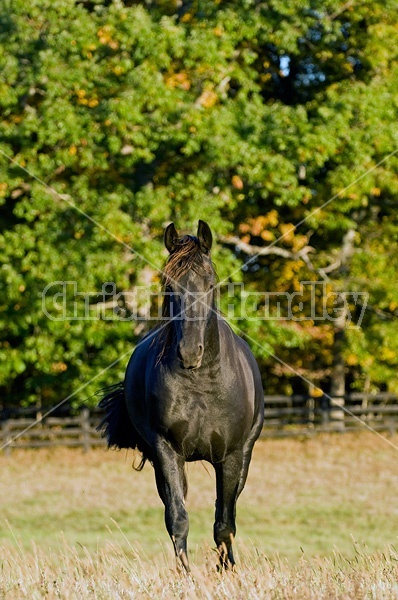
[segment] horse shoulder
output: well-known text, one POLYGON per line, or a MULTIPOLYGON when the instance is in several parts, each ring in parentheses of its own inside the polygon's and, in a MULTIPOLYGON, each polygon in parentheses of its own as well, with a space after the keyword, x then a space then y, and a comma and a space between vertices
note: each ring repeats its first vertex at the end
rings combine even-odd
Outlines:
POLYGON ((255 401, 256 405, 263 403, 263 391, 261 375, 257 362, 249 346, 246 341, 235 333, 226 322, 221 322, 220 335, 222 340, 221 349, 223 354, 227 353, 233 367, 235 378, 241 380, 247 390, 254 393, 255 401))
POLYGON ((252 368, 258 369, 256 361, 249 346, 244 339, 235 333, 225 321, 221 321, 219 327, 222 349, 226 349, 230 356, 235 357, 236 359, 248 364, 252 368))

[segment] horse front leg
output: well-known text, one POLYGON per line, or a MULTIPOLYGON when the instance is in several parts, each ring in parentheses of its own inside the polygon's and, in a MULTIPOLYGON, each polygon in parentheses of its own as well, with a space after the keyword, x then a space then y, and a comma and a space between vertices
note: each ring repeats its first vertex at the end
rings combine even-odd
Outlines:
POLYGON ((232 549, 232 544, 236 531, 235 519, 236 517, 236 505, 239 489, 239 484, 242 468, 243 457, 241 452, 236 452, 227 457, 222 463, 215 464, 217 494, 216 505, 214 529, 214 538, 220 558, 220 567, 224 569, 229 567, 234 568, 235 562, 232 549))
POLYGON ((156 451, 156 457, 154 461, 154 465, 157 488, 160 496, 165 506, 165 522, 167 530, 172 540, 176 556, 186 571, 190 572, 187 550, 187 539, 189 527, 188 514, 185 508, 185 504, 184 497, 186 493, 186 482, 184 470, 184 461, 173 449, 166 440, 158 440, 156 451))

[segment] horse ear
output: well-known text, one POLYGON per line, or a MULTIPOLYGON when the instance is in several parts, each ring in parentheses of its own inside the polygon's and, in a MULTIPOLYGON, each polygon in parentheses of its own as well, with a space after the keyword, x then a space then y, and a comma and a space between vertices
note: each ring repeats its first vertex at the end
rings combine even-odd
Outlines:
POLYGON ((178 234, 176 229, 174 225, 174 223, 170 223, 167 227, 164 234, 164 242, 165 246, 169 252, 170 253, 172 253, 175 249, 177 245, 178 241, 178 234))
POLYGON ((212 234, 209 226, 205 221, 199 220, 197 235, 200 247, 203 253, 207 254, 210 252, 212 245, 212 234))

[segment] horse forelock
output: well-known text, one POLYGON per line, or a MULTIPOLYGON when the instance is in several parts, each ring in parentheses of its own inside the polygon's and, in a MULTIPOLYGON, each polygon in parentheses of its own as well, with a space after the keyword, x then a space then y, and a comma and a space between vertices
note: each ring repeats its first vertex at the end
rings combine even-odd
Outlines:
POLYGON ((190 235, 185 235, 179 240, 175 249, 169 256, 162 273, 162 283, 166 288, 170 282, 179 280, 184 275, 191 270, 201 275, 205 275, 210 273, 214 270, 211 262, 201 249, 197 238, 190 235))

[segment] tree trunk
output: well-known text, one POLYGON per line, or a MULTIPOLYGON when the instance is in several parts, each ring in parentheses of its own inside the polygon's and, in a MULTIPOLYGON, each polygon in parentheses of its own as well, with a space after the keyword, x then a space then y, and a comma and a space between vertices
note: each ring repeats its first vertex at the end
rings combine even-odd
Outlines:
POLYGON ((344 428, 344 406, 345 402, 344 398, 346 390, 345 381, 345 362, 343 357, 343 353, 345 337, 345 323, 347 315, 347 311, 342 307, 341 317, 335 325, 333 352, 333 358, 331 382, 330 389, 331 407, 330 418, 340 429, 344 428))
MULTIPOLYGON (((330 390, 331 404, 331 411, 330 416, 332 421, 342 429, 344 428, 344 411, 346 387, 345 376, 345 362, 343 356, 345 341, 345 331, 348 314, 349 313, 346 299, 342 293, 337 300, 335 308, 339 310, 338 316, 334 322, 334 337, 332 370, 330 390), (336 406, 336 410, 332 409, 336 406)), ((355 231, 351 229, 344 235, 341 251, 341 262, 339 274, 343 276, 343 281, 346 281, 349 270, 349 262, 354 250, 355 231)))

